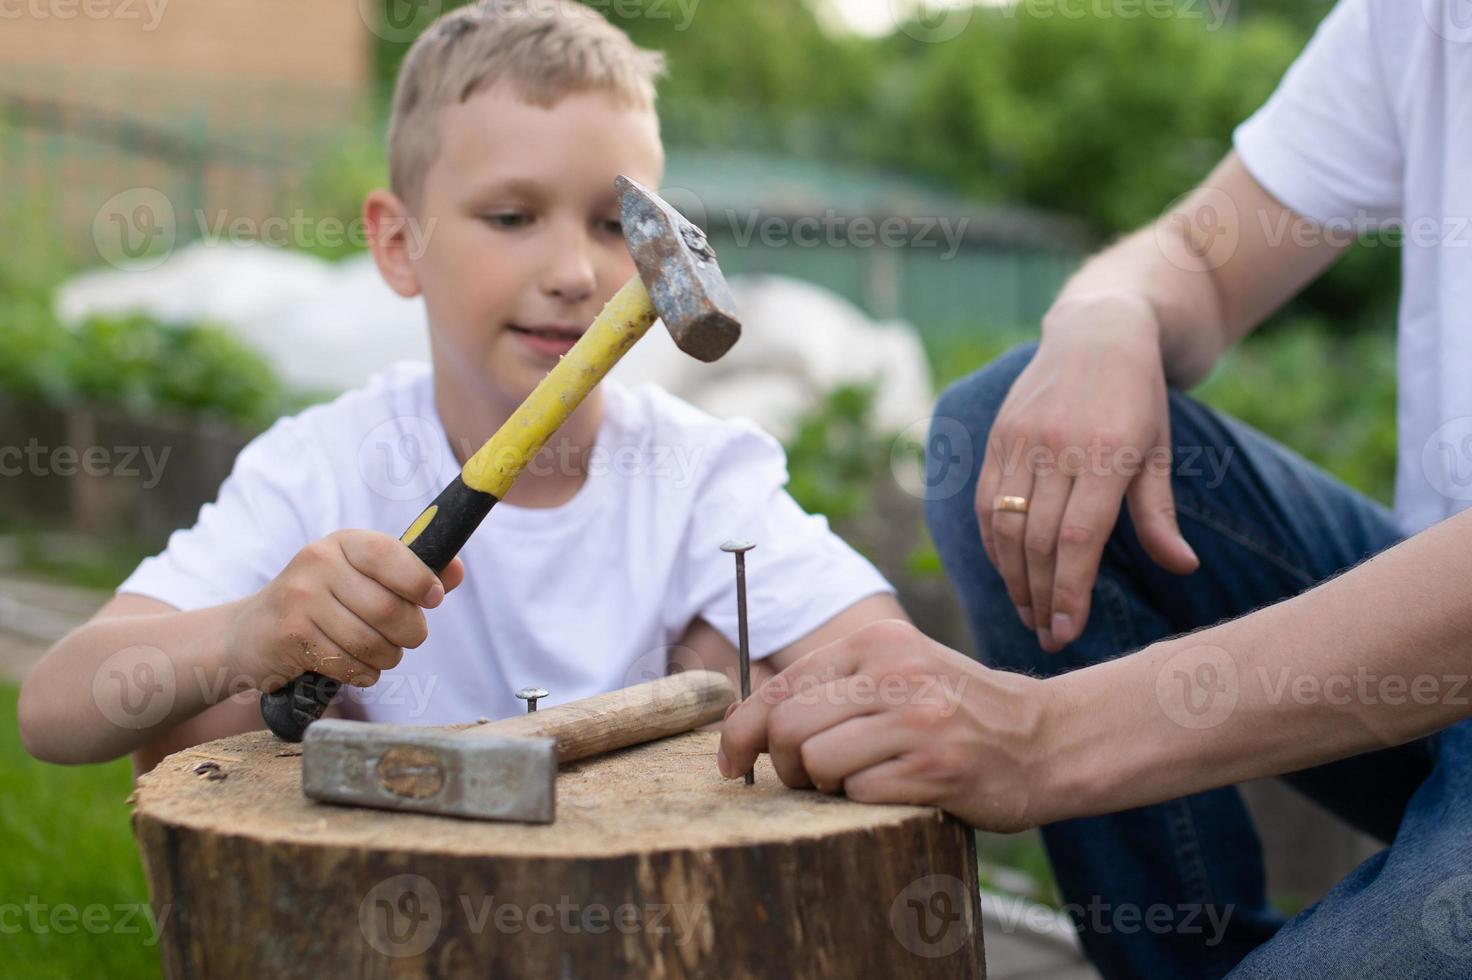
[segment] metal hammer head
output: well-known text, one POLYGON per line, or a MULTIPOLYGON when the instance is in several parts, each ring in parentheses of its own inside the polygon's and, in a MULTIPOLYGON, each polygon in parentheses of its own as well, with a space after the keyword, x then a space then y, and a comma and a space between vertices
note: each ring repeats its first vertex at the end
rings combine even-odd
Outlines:
POLYGON ((736 316, 734 299, 704 233, 656 194, 628 177, 619 176, 616 181, 620 201, 622 228, 639 273, 649 293, 655 309, 681 350, 701 361, 710 362, 721 358, 740 338, 741 326, 736 316))
POLYGON ((431 734, 420 727, 387 725, 327 718, 310 725, 304 739, 302 789, 309 798, 325 802, 482 819, 551 824, 555 816, 556 740, 551 738, 481 735, 471 738, 431 734))

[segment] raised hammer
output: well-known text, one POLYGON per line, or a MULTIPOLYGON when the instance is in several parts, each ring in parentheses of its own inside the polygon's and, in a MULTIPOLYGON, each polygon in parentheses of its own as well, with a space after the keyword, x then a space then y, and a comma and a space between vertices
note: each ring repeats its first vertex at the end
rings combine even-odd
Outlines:
POLYGON ((735 698, 735 688, 724 673, 694 669, 605 694, 487 724, 459 729, 391 725, 333 719, 318 721, 307 730, 303 746, 302 785, 306 797, 328 803, 493 820, 551 823, 555 815, 555 784, 557 765, 680 733, 721 719, 735 698))
MULTIPOLYGON (((400 538, 436 574, 448 564, 529 463, 602 378, 657 320, 662 319, 680 350, 706 363, 720 358, 738 341, 741 330, 733 297, 703 232, 653 192, 623 175, 616 179, 624 235, 638 273, 612 298, 588 330, 499 429, 464 465, 458 477, 416 518, 400 538)), ((283 740, 300 741, 307 727, 319 718, 340 689, 339 681, 309 671, 261 697, 261 711, 268 728, 283 740)))

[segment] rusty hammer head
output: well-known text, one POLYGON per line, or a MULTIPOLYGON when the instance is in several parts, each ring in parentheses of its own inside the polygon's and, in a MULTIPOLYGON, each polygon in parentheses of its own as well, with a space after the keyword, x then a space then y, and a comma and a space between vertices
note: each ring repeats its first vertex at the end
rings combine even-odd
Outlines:
POLYGON ((649 293, 654 308, 681 350, 701 361, 710 362, 720 358, 738 341, 741 331, 733 297, 704 233, 656 194, 628 177, 620 176, 616 179, 624 235, 639 273, 649 293))

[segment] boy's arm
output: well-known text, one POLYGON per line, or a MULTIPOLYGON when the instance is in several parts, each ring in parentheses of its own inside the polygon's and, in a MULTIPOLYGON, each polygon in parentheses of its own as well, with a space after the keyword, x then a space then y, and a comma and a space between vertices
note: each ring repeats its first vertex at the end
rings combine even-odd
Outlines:
POLYGON ((119 595, 90 621, 60 640, 24 680, 18 708, 20 735, 29 753, 46 761, 65 764, 101 762, 137 751, 137 764, 145 769, 165 752, 240 729, 246 706, 229 704, 230 695, 249 689, 268 690, 308 669, 357 686, 369 686, 428 636, 422 608, 435 608, 463 578, 463 564, 455 558, 437 578, 400 540, 371 531, 350 530, 333 533, 302 548, 286 567, 261 590, 241 600, 185 612, 139 595, 119 595), (196 717, 213 708, 210 718, 196 717))
POLYGON ((136 771, 145 771, 168 751, 244 729, 211 709, 230 695, 228 674, 228 641, 240 602, 184 612, 158 600, 124 593, 110 600, 92 619, 60 640, 24 679, 18 707, 20 735, 27 750, 35 757, 62 764, 106 761, 137 750, 136 771))

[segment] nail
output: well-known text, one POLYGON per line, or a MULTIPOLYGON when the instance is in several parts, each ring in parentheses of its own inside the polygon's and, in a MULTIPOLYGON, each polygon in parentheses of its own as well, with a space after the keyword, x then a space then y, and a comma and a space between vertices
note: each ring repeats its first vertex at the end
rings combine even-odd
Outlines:
POLYGON ((717 760, 718 768, 723 778, 731 779, 731 768, 723 747, 718 748, 717 760))
POLYGON ((742 702, 738 701, 734 701, 726 710, 724 715, 723 722, 728 719, 732 715, 742 702))
POLYGON ((427 608, 434 608, 441 602, 445 595, 445 591, 442 583, 437 580, 425 594, 420 603, 427 608))
MULTIPOLYGON (((742 701, 750 697, 750 664, 746 585, 745 554, 755 547, 755 543, 731 540, 723 544, 721 550, 735 555, 738 621, 738 641, 741 693, 742 701)), ((750 786, 754 785, 754 771, 748 771, 745 775, 745 785, 750 786)))
POLYGON ((531 687, 521 689, 516 692, 516 697, 523 700, 527 703, 527 712, 530 713, 537 711, 537 701, 548 696, 548 692, 544 689, 531 687))
POLYGON ((1031 607, 1017 606, 1016 609, 1021 620, 1028 630, 1033 630, 1037 629, 1035 618, 1031 607))
POLYGON ((1051 622, 1051 631, 1060 642, 1066 643, 1072 635, 1073 625, 1071 616, 1061 613, 1054 613, 1051 622))
POLYGON ((1046 627, 1038 629, 1037 633, 1039 638, 1040 644, 1045 650, 1051 651, 1055 645, 1055 640, 1051 630, 1046 627))

